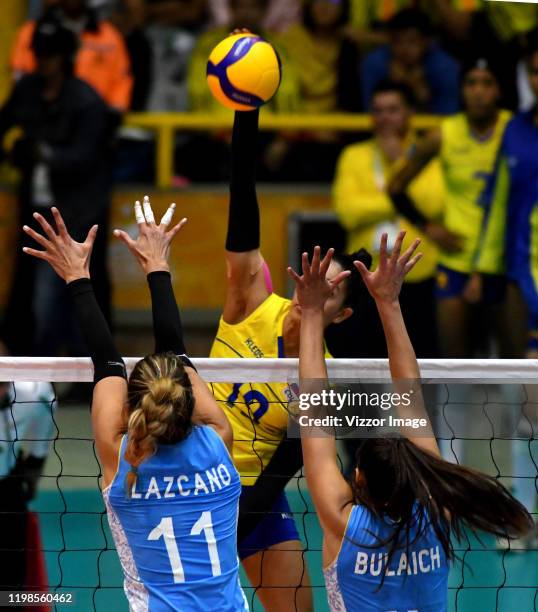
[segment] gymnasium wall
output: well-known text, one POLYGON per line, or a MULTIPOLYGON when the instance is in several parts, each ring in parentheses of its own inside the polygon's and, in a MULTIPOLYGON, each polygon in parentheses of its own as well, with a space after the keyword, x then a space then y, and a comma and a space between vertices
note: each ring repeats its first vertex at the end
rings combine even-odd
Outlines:
MULTIPOLYGON (((225 286, 225 268, 223 254, 227 222, 228 200, 227 190, 223 188, 208 190, 197 188, 197 190, 148 192, 157 218, 164 213, 170 202, 177 202, 175 221, 184 216, 190 220, 175 241, 172 262, 176 293, 184 310, 213 310, 222 308, 225 286)), ((259 190, 262 234, 262 250, 271 270, 275 292, 286 293, 287 237, 287 219, 292 212, 304 210, 322 210, 330 208, 330 195, 326 192, 301 191, 292 187, 286 190, 262 186, 259 190)), ((114 289, 114 306, 117 311, 124 312, 144 311, 150 308, 147 289, 141 271, 126 247, 112 236, 112 230, 117 227, 136 232, 132 205, 135 199, 141 199, 148 187, 117 189, 112 198, 109 259, 114 289)), ((10 282, 16 245, 17 202, 14 192, 7 187, 0 191, 0 307, 5 304, 10 282)))

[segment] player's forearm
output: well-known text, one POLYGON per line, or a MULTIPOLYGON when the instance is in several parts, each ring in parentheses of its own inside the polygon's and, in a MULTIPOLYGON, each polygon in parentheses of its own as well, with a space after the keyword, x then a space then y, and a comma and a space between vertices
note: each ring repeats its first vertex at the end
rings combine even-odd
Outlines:
POLYGON ((390 179, 387 189, 389 196, 392 196, 404 193, 411 183, 420 173, 423 169, 435 156, 439 154, 441 147, 441 136, 439 131, 433 131, 423 140, 418 143, 411 151, 405 165, 390 179))
POLYGON ((324 353, 323 318, 323 311, 320 309, 304 309, 301 314, 300 350, 299 365, 299 374, 300 380, 327 379, 327 372, 324 353))
POLYGON ((75 314, 86 342, 94 367, 94 381, 96 384, 99 380, 112 376, 126 378, 125 365, 114 343, 110 330, 98 304, 89 278, 80 278, 68 283, 67 287, 74 305, 75 314))
POLYGON ((259 110, 246 112, 236 112, 235 115, 231 149, 232 157, 231 165, 230 200, 226 247, 227 251, 242 253, 259 249, 260 243, 260 218, 255 183, 257 156, 258 124, 259 110))
POLYGON ((406 328, 399 302, 384 302, 380 301, 376 303, 385 334, 389 358, 389 362, 392 378, 398 380, 414 380, 420 378, 420 373, 415 353, 406 328))
POLYGON ((394 391, 400 395, 409 394, 410 403, 398 402, 395 406, 398 418, 407 419, 423 419, 426 424, 420 429, 420 436, 417 436, 417 430, 410 427, 401 426, 400 433, 420 448, 436 455, 440 453, 424 404, 420 383, 420 372, 415 353, 406 328, 399 303, 377 303, 378 310, 384 329, 388 351, 391 374, 394 385, 394 391))
POLYGON ((180 313, 175 299, 170 272, 164 271, 154 271, 147 275, 147 279, 150 290, 152 305, 153 327, 155 342, 155 352, 158 353, 171 351, 179 355, 186 353, 180 313))

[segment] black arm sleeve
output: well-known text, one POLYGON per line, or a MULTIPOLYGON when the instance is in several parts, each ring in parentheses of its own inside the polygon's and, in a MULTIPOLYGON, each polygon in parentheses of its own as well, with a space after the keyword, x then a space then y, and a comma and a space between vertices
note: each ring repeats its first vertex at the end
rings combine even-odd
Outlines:
POLYGON ((238 530, 238 539, 239 543, 257 526, 264 516, 272 507, 291 479, 303 467, 303 459, 300 439, 284 439, 279 445, 268 464, 253 486, 244 487, 240 502, 238 530))
POLYGON ((181 357, 185 365, 196 369, 186 355, 186 349, 183 337, 181 318, 173 290, 170 273, 165 271, 157 271, 146 275, 151 294, 154 336, 155 340, 155 353, 172 352, 181 357))
POLYGON ((178 307, 175 298, 171 281, 171 276, 169 272, 163 271, 158 271, 147 274, 147 279, 151 295, 152 306, 153 326, 155 342, 155 353, 172 352, 176 354, 185 354, 186 350, 183 338, 181 319, 178 307))
POLYGON ((116 348, 109 328, 97 302, 90 279, 82 278, 71 282, 67 286, 73 301, 76 317, 87 344, 94 367, 94 384, 104 378, 114 376, 126 378, 125 365, 122 358, 116 348))
POLYGON ((419 228, 423 228, 427 222, 427 218, 417 209, 415 204, 409 195, 403 191, 399 193, 394 193, 390 194, 390 198, 397 211, 411 223, 419 228))
POLYGON ((255 178, 257 157, 258 124, 259 110, 253 111, 237 111, 235 115, 231 147, 232 155, 230 189, 230 200, 226 248, 230 252, 245 252, 258 249, 260 245, 260 219, 255 184, 255 178))

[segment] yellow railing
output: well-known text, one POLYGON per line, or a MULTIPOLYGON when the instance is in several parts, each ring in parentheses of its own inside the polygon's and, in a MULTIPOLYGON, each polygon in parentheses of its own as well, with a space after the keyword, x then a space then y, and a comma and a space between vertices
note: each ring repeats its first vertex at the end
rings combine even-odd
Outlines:
MULTIPOLYGON (((174 138, 175 132, 181 130, 186 131, 230 129, 232 124, 232 115, 226 115, 203 113, 132 113, 127 116, 124 123, 128 126, 144 128, 154 131, 156 136, 156 171, 157 187, 162 188, 168 188, 172 186, 173 170, 173 160, 174 138)), ((318 115, 296 114, 273 114, 266 111, 261 114, 260 121, 260 128, 264 130, 308 130, 367 131, 371 129, 371 119, 369 115, 361 114, 346 114, 342 113, 318 115)), ((439 117, 426 115, 414 117, 413 123, 415 128, 419 130, 425 130, 437 126, 439 122, 439 117)))

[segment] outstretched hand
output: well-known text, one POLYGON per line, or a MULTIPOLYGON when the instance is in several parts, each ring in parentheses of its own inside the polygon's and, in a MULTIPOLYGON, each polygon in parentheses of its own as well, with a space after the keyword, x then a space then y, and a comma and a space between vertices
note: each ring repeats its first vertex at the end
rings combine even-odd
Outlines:
POLYGON ((290 267, 288 267, 288 272, 290 276, 296 283, 298 302, 302 310, 323 310, 324 304, 338 285, 350 275, 350 271, 342 271, 337 276, 330 280, 325 277, 334 254, 334 249, 329 249, 322 261, 320 255, 321 249, 316 245, 311 264, 307 253, 303 253, 302 258, 302 270, 303 274, 300 276, 290 267))
POLYGON ((170 250, 171 242, 187 221, 186 217, 179 221, 169 232, 167 229, 172 219, 176 204, 171 204, 157 226, 148 196, 144 196, 143 206, 138 200, 134 205, 135 217, 140 232, 135 241, 123 230, 114 229, 114 235, 125 243, 140 264, 146 275, 155 271, 169 271, 168 261, 170 250))
POLYGON ((397 303, 405 276, 417 263, 422 257, 422 253, 414 254, 420 243, 418 238, 401 256, 401 248, 406 232, 402 230, 397 237, 390 258, 387 252, 387 233, 382 234, 380 248, 379 264, 375 272, 370 272, 362 262, 354 261, 355 266, 359 272, 370 294, 377 303, 397 303))
POLYGON ((42 251, 27 247, 22 248, 25 253, 48 262, 59 276, 68 283, 81 278, 90 278, 89 270, 91 254, 97 232, 98 226, 94 225, 89 231, 83 243, 76 242, 69 234, 59 210, 55 206, 51 210, 55 222, 57 233, 42 215, 36 212, 33 216, 41 227, 45 235, 37 232, 28 226, 23 226, 23 231, 45 249, 42 251))

